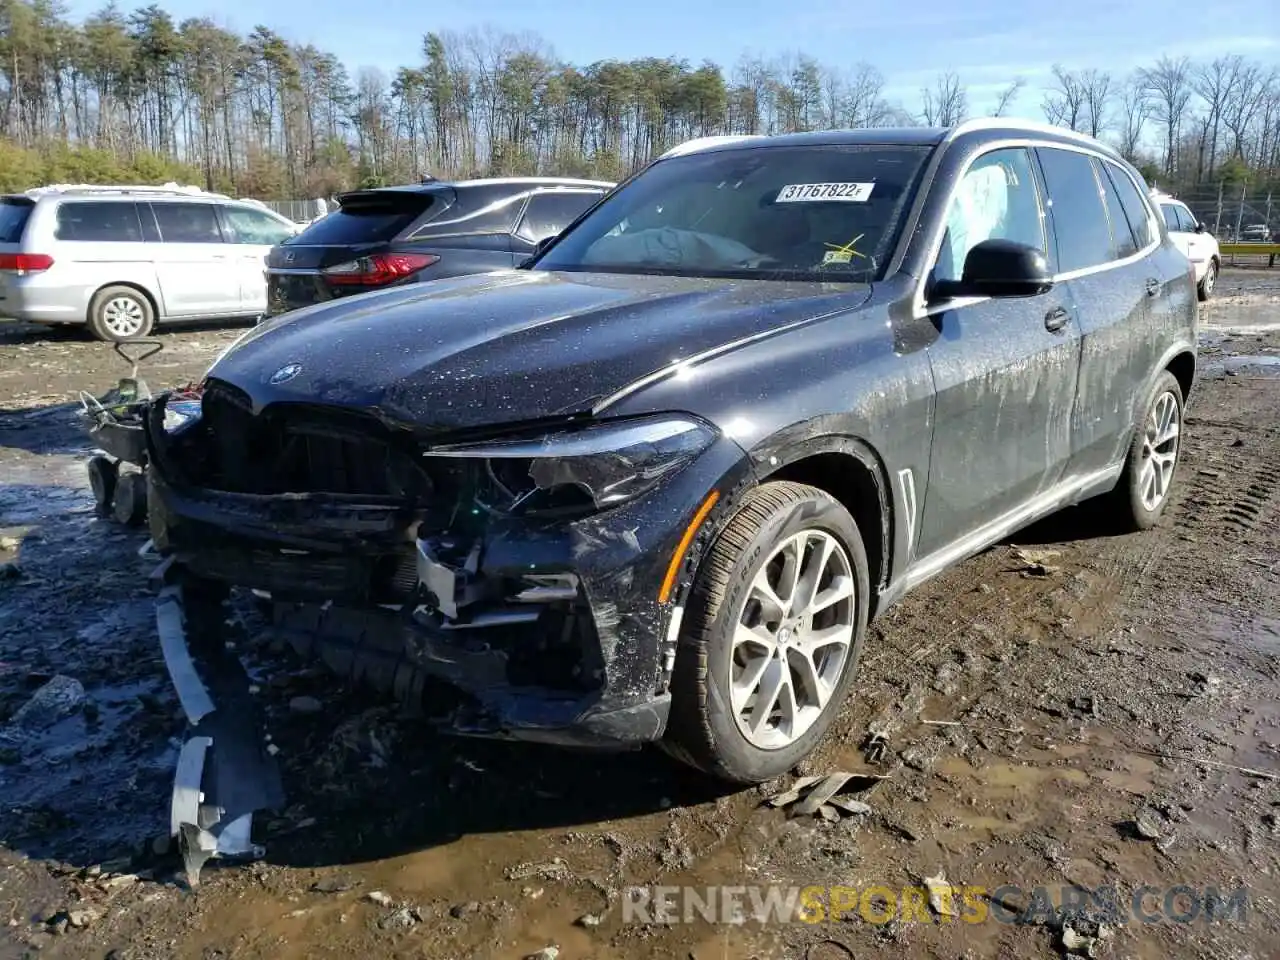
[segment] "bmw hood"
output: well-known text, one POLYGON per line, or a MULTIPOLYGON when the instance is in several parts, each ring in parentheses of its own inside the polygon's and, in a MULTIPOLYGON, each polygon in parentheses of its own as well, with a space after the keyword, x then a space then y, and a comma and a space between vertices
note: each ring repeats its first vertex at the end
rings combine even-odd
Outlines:
POLYGON ((405 286, 327 303, 280 316, 249 331, 213 365, 208 375, 246 391, 256 410, 277 402, 304 402, 357 408, 432 430, 455 430, 585 412, 614 392, 662 370, 804 322, 858 308, 871 294, 867 285, 748 281, 514 270, 405 286))

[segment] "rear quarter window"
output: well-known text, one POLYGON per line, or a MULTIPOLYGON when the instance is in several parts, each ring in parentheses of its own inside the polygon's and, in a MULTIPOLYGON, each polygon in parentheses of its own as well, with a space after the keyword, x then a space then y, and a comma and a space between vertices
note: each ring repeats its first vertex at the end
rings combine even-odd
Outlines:
POLYGON ((57 212, 56 239, 64 241, 108 242, 141 242, 143 238, 136 204, 131 202, 70 201, 59 204, 57 212))
POLYGON ((1154 239, 1152 222, 1148 207, 1131 176, 1119 166, 1110 162, 1104 162, 1103 166, 1115 188, 1139 248, 1144 248, 1154 239))
POLYGON ((352 245, 390 241, 407 229, 434 205, 436 199, 430 194, 407 193, 397 194, 389 192, 381 195, 374 194, 344 202, 339 208, 311 224, 286 243, 305 245, 352 245))
POLYGON ((462 188, 458 192, 457 202, 412 234, 411 239, 416 241, 448 236, 507 234, 512 232, 525 200, 528 195, 526 191, 494 196, 492 191, 483 192, 479 191, 472 192, 462 188))
POLYGON ((24 228, 34 207, 33 203, 27 200, 8 198, 0 198, 0 243, 16 243, 20 242, 24 228))

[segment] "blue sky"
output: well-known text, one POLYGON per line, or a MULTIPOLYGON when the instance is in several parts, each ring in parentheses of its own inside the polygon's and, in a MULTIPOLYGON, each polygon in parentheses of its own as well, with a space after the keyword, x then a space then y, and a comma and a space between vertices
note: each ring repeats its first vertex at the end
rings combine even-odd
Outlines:
MULTIPOLYGON (((1243 5, 1216 0, 910 0, 810 4, 769 0, 479 0, 473 5, 424 0, 388 0, 360 5, 341 0, 221 0, 159 0, 174 17, 205 16, 243 32, 262 22, 294 42, 314 44, 338 55, 353 72, 364 65, 390 69, 419 62, 422 34, 431 31, 458 30, 487 23, 510 32, 535 31, 549 42, 561 58, 579 64, 601 59, 675 55, 696 62, 708 58, 730 67, 745 50, 770 55, 800 50, 830 65, 871 62, 887 76, 890 98, 915 111, 921 87, 942 70, 955 70, 969 89, 971 110, 982 111, 1016 75, 1027 83, 1012 112, 1039 119, 1042 90, 1052 62, 1073 68, 1094 66, 1120 74, 1167 54, 1209 59, 1231 53, 1280 64, 1280 1, 1262 0, 1243 5)), ((98 0, 70 0, 70 12, 78 18, 102 5, 98 0)), ((120 1, 126 9, 144 2, 120 1)))

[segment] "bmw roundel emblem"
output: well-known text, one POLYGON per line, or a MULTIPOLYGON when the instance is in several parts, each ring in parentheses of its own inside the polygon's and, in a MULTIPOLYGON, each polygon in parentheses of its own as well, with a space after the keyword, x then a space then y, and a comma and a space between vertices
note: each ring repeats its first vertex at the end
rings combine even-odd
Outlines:
POLYGON ((269 379, 270 384, 277 385, 288 381, 298 376, 302 369, 301 363, 290 363, 277 370, 269 379))

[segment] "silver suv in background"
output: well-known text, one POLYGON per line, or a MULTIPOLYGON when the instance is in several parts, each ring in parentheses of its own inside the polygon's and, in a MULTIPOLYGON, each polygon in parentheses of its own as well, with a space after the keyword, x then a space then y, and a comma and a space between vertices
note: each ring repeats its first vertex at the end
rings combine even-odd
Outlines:
POLYGON ((23 194, 0 196, 0 316, 42 324, 86 324, 97 339, 117 342, 147 335, 158 321, 252 317, 266 311, 265 259, 272 246, 299 232, 300 226, 258 203, 174 185, 162 187, 130 186, 67 186, 40 188, 23 194))

